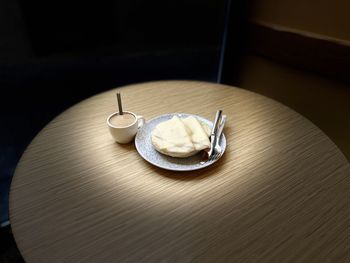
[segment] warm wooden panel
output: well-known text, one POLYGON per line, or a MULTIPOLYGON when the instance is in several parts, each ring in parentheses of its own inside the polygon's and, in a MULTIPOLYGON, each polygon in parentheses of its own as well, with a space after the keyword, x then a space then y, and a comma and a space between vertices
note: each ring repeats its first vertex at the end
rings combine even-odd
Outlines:
POLYGON ((292 68, 265 58, 257 56, 246 56, 243 63, 240 84, 241 87, 246 89, 263 95, 278 101, 288 106, 310 120, 329 136, 348 159, 350 159, 350 85, 314 74, 292 68))
POLYGON ((255 21, 259 21, 272 24, 282 25, 291 28, 316 33, 323 36, 336 38, 350 41, 349 15, 350 3, 348 0, 339 0, 335 1, 331 0, 312 1, 298 0, 282 0, 278 1, 272 0, 261 0, 259 1, 252 1, 250 19, 255 21))
POLYGON ((328 38, 319 35, 301 31, 289 29, 285 27, 259 23, 251 23, 247 28, 247 48, 248 52, 268 58, 284 64, 289 65, 311 72, 315 72, 326 76, 335 78, 346 82, 350 82, 350 76, 349 72, 350 64, 350 49, 349 42, 328 38))
POLYGON ((26 150, 18 165, 12 184, 10 196, 10 216, 14 234, 19 248, 27 262, 190 262, 319 262, 323 261, 346 262, 350 261, 350 165, 331 140, 315 126, 303 117, 279 103, 251 92, 228 86, 200 82, 172 81, 148 83, 119 88, 123 95, 125 108, 149 118, 169 112, 189 112, 213 119, 216 109, 221 108, 229 117, 225 131, 228 147, 224 157, 213 167, 205 170, 188 173, 169 172, 149 165, 137 153, 133 144, 122 146, 114 143, 109 134, 105 121, 106 117, 116 109, 115 90, 100 94, 78 104, 60 115, 41 131, 26 150))

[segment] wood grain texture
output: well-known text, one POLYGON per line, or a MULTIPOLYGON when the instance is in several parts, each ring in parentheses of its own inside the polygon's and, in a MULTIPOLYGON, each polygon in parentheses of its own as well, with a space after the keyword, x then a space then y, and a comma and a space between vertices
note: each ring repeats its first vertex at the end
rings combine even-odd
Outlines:
POLYGON ((350 165, 332 141, 308 120, 286 107, 265 97, 233 87, 202 82, 170 81, 146 83, 128 86, 97 95, 78 104, 58 116, 39 133, 24 153, 17 167, 10 193, 10 217, 14 235, 19 248, 27 262, 350 262, 350 165), (229 116, 225 132, 228 146, 225 155, 212 167, 205 170, 186 173, 170 172, 151 166, 138 155, 133 144, 119 145, 113 142, 106 125, 107 116, 117 110, 115 95, 116 90, 122 92, 125 109, 142 115, 149 119, 158 115, 173 112, 187 112, 213 119, 216 109, 220 108, 229 116))

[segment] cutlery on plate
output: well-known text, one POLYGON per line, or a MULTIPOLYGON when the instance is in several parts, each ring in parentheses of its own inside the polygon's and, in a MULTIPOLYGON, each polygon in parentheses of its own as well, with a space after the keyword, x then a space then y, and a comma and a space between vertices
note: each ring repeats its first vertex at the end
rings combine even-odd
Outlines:
POLYGON ((222 110, 217 110, 214 122, 211 133, 210 140, 211 145, 208 154, 208 159, 209 161, 214 153, 215 146, 216 142, 217 133, 221 117, 222 113, 222 110))
MULTIPOLYGON (((208 161, 211 160, 215 152, 215 147, 217 139, 216 138, 220 128, 219 127, 221 121, 222 111, 223 110, 217 110, 214 122, 212 128, 210 138, 210 148, 207 149, 203 151, 203 155, 202 157, 203 161, 200 162, 200 164, 204 164, 208 161)), ((221 128, 221 132, 222 134, 222 130, 221 128)))
POLYGON ((220 157, 222 153, 222 149, 220 145, 221 136, 223 132, 224 127, 227 119, 227 116, 225 115, 223 115, 220 121, 220 124, 219 124, 216 136, 216 139, 213 153, 210 159, 210 160, 214 160, 219 158, 220 157))

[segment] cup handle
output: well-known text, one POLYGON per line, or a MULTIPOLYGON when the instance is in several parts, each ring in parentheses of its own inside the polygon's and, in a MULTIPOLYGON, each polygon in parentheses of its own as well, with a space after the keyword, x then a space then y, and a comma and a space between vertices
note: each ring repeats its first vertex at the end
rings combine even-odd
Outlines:
POLYGON ((138 115, 137 118, 138 124, 138 128, 141 128, 145 123, 145 118, 142 116, 138 115))

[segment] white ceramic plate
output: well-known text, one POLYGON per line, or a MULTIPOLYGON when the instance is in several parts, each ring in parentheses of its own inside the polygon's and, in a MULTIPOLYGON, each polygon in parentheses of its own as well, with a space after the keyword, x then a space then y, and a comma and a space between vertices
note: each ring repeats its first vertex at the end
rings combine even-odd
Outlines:
MULTIPOLYGON (((167 156, 156 151, 151 141, 151 133, 155 126, 160 123, 170 119, 175 115, 179 116, 180 118, 184 118, 189 116, 193 116, 197 118, 200 122, 207 124, 211 129, 213 124, 213 123, 206 119, 196 115, 183 113, 173 113, 159 116, 148 121, 143 126, 138 132, 135 139, 135 145, 138 152, 145 160, 154 165, 161 168, 174 171, 191 171, 201 169, 209 166, 216 162, 219 158, 215 160, 210 160, 201 165, 202 157, 202 152, 190 157, 184 158, 178 158, 167 156)), ((220 159, 226 148, 226 139, 223 133, 220 141, 220 145, 222 149, 222 153, 220 159)))

